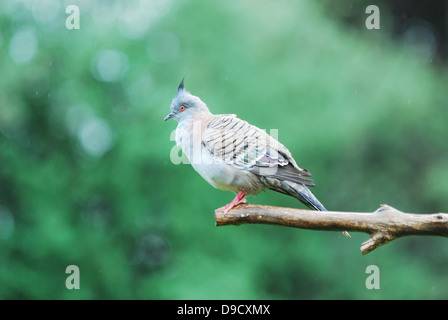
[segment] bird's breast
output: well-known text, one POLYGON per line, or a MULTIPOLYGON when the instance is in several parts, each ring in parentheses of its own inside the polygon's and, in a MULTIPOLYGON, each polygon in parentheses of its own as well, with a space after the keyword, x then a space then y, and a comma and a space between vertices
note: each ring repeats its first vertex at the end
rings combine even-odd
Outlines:
POLYGON ((241 167, 231 163, 227 163, 223 158, 217 157, 204 147, 202 140, 202 135, 185 126, 179 126, 176 131, 176 143, 182 148, 182 152, 186 155, 189 161, 193 167, 201 176, 205 180, 214 187, 223 190, 228 190, 238 192, 242 190, 246 190, 248 194, 254 194, 266 188, 265 185, 260 181, 258 177, 241 167))

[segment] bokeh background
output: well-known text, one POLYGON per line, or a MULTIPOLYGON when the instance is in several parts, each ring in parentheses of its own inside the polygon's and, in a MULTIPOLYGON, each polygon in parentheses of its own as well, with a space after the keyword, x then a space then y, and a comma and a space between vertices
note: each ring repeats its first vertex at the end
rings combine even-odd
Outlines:
MULTIPOLYGON (((448 244, 445 238, 413 237, 399 239, 362 257, 359 245, 369 236, 354 232, 349 240, 337 232, 312 231, 260 225, 215 228, 214 209, 230 202, 234 194, 212 188, 188 165, 174 165, 170 160, 176 121, 163 122, 180 81, 184 75, 186 88, 203 99, 214 113, 234 113, 263 129, 278 129, 279 140, 288 147, 300 165, 312 172, 317 187, 312 190, 330 210, 372 212, 384 202, 406 212, 431 213, 448 211, 447 1, 253 1, 159 0, 137 1, 13 1, 0 1, 0 299, 448 299, 448 244), (372 3, 380 8, 380 30, 367 30, 365 8, 372 3), (80 8, 80 30, 67 30, 65 7, 73 4, 80 8), (80 270, 80 290, 68 290, 65 285, 67 265, 77 265, 80 270), (365 284, 368 265, 380 267, 380 290, 368 290, 365 284)), ((270 191, 248 199, 252 203, 304 208, 297 200, 270 191)))

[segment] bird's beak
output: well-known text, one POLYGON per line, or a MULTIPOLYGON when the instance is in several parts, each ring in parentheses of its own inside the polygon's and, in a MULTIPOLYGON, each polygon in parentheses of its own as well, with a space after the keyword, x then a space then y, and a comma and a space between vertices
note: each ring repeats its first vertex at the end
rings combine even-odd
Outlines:
POLYGON ((172 118, 175 114, 176 113, 172 112, 171 113, 167 115, 164 119, 164 121, 166 121, 172 118))

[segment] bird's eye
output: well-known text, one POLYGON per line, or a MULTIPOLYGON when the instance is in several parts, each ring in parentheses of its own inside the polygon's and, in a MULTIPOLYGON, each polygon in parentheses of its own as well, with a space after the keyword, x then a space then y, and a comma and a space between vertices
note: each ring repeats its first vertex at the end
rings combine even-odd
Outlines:
POLYGON ((181 107, 180 105, 179 111, 181 112, 185 110, 186 108, 186 106, 182 105, 181 107))

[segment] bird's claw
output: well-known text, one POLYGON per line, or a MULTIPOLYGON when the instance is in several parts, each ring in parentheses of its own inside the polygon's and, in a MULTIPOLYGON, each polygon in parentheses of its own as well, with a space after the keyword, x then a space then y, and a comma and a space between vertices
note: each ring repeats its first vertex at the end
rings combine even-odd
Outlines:
POLYGON ((225 206, 219 208, 216 210, 223 210, 223 211, 225 214, 229 212, 229 211, 235 207, 240 204, 246 204, 247 202, 248 201, 244 198, 237 201, 233 201, 225 206))

